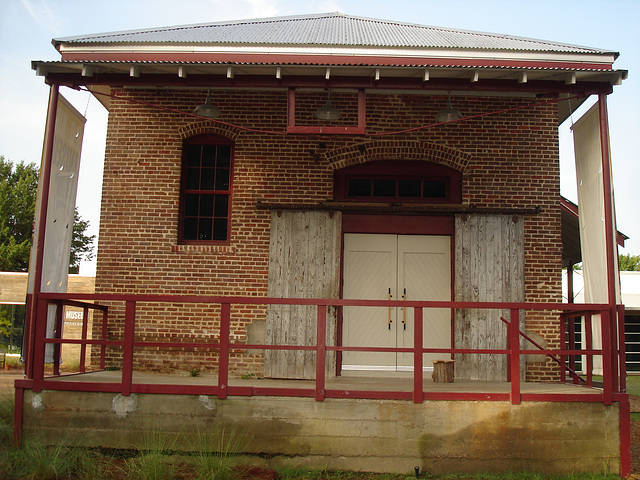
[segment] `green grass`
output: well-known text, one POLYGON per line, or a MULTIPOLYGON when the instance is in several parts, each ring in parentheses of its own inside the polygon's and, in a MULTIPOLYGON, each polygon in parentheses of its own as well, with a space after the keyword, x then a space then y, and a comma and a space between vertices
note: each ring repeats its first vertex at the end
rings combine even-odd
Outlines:
POLYGON ((627 375, 627 393, 633 395, 640 396, 640 375, 627 375))

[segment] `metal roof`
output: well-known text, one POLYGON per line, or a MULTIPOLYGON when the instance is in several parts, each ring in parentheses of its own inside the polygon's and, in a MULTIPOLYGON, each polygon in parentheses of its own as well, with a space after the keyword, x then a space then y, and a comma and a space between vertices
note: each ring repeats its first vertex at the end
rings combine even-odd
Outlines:
POLYGON ((172 44, 219 45, 258 45, 289 46, 293 45, 404 48, 495 50, 589 54, 612 54, 617 57, 617 53, 605 50, 505 35, 451 29, 352 16, 335 12, 333 13, 279 17, 176 26, 58 38, 51 42, 58 48, 61 44, 72 45, 172 44))

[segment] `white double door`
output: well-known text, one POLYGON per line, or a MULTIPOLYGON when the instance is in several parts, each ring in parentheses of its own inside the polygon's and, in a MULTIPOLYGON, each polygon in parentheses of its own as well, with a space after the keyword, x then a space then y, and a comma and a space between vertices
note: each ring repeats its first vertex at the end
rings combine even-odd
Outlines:
MULTIPOLYGON (((450 236, 372 234, 344 234, 344 277, 343 298, 348 299, 403 300, 447 301, 451 299, 451 249, 450 236)), ((343 346, 414 348, 414 309, 402 307, 400 302, 399 307, 344 307, 342 341, 343 346)), ((368 370, 373 371, 413 371, 413 353, 391 352, 344 352, 342 358, 342 371, 368 370)), ((451 348, 451 309, 423 309, 423 344, 425 348, 451 348)), ((449 358, 446 354, 425 354, 423 359, 425 370, 432 370, 432 360, 449 358)))

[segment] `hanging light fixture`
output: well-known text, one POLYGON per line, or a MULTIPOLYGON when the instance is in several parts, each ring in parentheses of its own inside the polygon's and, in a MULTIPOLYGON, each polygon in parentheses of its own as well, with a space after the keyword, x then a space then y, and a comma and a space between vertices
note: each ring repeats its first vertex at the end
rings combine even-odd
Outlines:
POLYGON ((440 123, 452 121, 462 118, 462 114, 457 110, 453 109, 452 104, 450 98, 450 92, 448 92, 448 99, 446 107, 438 112, 435 117, 436 121, 440 123))
POLYGON ((211 104, 210 99, 210 86, 207 92, 207 96, 204 104, 200 104, 193 110, 193 114, 203 117, 212 119, 217 117, 221 115, 219 108, 211 104))
POLYGON ((314 115, 318 120, 332 121, 341 119, 341 112, 336 108, 332 106, 330 98, 330 89, 327 92, 327 100, 324 106, 317 109, 314 115))

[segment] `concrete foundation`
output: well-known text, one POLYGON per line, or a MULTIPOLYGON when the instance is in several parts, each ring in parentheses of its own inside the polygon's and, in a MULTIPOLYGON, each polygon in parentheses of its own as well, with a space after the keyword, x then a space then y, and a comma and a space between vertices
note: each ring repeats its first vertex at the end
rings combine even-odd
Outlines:
POLYGON ((162 448, 170 450, 222 449, 245 455, 246 462, 276 468, 283 465, 361 471, 413 473, 415 465, 430 473, 449 473, 524 471, 549 473, 594 472, 618 472, 620 467, 619 428, 619 410, 617 404, 606 406, 598 403, 532 402, 514 405, 505 402, 463 401, 434 401, 417 404, 407 401, 331 399, 321 402, 303 398, 261 397, 233 397, 223 400, 208 396, 139 394, 128 397, 104 393, 45 391, 38 394, 25 390, 23 434, 26 439, 41 436, 53 443, 110 448, 162 448))

